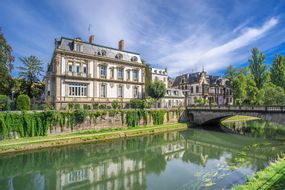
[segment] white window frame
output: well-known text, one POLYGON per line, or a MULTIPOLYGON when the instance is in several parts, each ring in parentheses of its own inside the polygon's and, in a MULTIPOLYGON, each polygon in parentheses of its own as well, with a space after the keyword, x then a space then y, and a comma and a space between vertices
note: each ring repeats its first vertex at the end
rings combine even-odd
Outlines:
POLYGON ((123 80, 124 78, 124 68, 117 68, 117 79, 123 80), (121 76, 119 74, 120 72, 121 76))
POLYGON ((138 98, 139 96, 139 87, 138 86, 134 86, 133 89, 133 96, 134 98, 138 98))
POLYGON ((118 85, 117 94, 118 99, 119 98, 123 98, 124 96, 124 86, 122 85, 118 85))
POLYGON ((137 70, 133 70, 133 81, 139 81, 139 71, 137 70), (136 75, 136 79, 135 77, 136 75))
POLYGON ((101 84, 100 87, 100 97, 102 98, 106 98, 107 96, 107 85, 105 84, 101 84))
POLYGON ((69 83, 67 84, 68 86, 68 96, 71 97, 87 97, 87 90, 88 86, 87 84, 79 83, 69 83))
POLYGON ((107 78, 107 66, 101 65, 100 66, 100 77, 105 78, 107 78), (102 72, 103 71, 105 72, 102 72))

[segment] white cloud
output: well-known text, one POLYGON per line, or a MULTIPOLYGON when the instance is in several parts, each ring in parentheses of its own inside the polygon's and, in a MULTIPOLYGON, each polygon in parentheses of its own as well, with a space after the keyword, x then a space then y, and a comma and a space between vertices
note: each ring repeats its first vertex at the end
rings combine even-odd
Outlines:
MULTIPOLYGON (((201 70, 202 66, 205 66, 206 70, 212 72, 224 69, 231 64, 237 64, 244 60, 249 53, 245 52, 243 48, 255 42, 265 36, 268 31, 278 24, 278 19, 272 18, 267 21, 260 27, 255 28, 251 27, 244 28, 240 27, 239 28, 242 32, 237 36, 232 36, 230 39, 224 40, 224 34, 217 38, 211 37, 211 31, 205 31, 205 37, 199 37, 192 34, 188 39, 177 44, 175 42, 171 47, 178 47, 170 54, 158 59, 158 63, 159 62, 168 66, 172 74, 187 72, 191 71, 196 69, 201 70), (180 65, 178 70, 177 65, 180 65)), ((236 28, 235 30, 225 35, 230 36, 236 32, 236 28)))

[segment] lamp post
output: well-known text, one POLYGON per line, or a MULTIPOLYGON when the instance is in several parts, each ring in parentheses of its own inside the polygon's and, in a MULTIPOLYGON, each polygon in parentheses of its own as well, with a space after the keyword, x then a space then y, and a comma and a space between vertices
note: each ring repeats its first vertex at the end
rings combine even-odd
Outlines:
POLYGON ((15 106, 14 105, 14 97, 15 89, 14 86, 11 90, 12 96, 11 100, 12 98, 12 108, 13 110, 15 106))

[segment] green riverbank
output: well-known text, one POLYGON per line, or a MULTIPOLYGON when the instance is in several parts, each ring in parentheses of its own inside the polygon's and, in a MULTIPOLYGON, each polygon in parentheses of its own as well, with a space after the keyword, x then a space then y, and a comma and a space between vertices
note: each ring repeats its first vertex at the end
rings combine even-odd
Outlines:
POLYGON ((90 130, 82 131, 66 134, 45 136, 41 137, 32 137, 22 138, 18 139, 4 140, 0 142, 0 154, 30 150, 47 148, 80 143, 97 142, 106 141, 114 139, 139 136, 159 133, 176 130, 182 130, 187 128, 187 123, 175 123, 173 124, 169 124, 150 126, 145 126, 126 128, 122 128, 103 130, 98 131, 96 130, 90 130))
POLYGON ((249 116, 235 115, 237 116, 234 116, 227 118, 222 121, 222 124, 227 123, 236 122, 240 122, 254 120, 259 120, 260 118, 249 116))
POLYGON ((250 178, 248 182, 244 185, 239 185, 233 188, 235 190, 263 190, 274 189, 278 190, 285 189, 285 157, 283 157, 283 158, 276 161, 277 162, 272 163, 267 167, 263 170, 256 173, 253 178, 250 178))

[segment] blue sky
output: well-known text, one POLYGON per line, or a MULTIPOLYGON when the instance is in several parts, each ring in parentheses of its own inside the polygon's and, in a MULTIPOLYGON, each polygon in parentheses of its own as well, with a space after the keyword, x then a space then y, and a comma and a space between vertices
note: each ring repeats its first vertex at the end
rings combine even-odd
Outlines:
POLYGON ((51 58, 54 47, 54 39, 63 36, 74 38, 78 36, 87 41, 90 33, 96 36, 96 43, 117 48, 119 39, 124 39, 127 50, 139 52, 146 61, 153 66, 163 68, 167 67, 171 76, 183 73, 201 70, 203 65, 210 74, 222 74, 226 67, 231 64, 238 67, 246 64, 252 48, 257 47, 267 54, 266 64, 270 64, 275 53, 285 54, 285 0, 252 0, 244 1, 230 0, 226 1, 222 0, 167 0, 91 0, 0 0, 0 26, 7 40, 13 48, 16 59, 15 65, 20 66, 19 57, 33 55, 37 56, 47 65, 51 58), (90 24, 92 26, 89 34, 88 28, 90 24))

